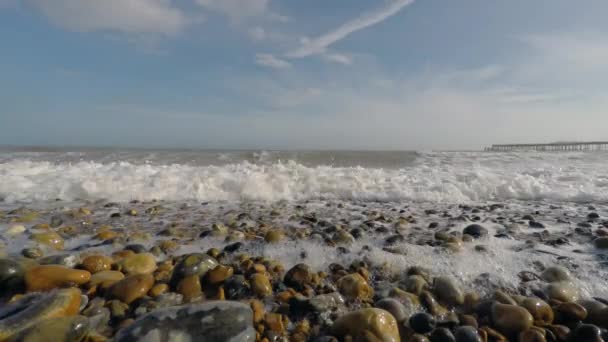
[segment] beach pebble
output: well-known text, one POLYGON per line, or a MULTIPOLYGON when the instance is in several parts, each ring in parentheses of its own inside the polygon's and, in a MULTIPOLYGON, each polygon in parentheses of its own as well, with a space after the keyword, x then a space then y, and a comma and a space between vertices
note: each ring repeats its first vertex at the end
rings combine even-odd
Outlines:
POLYGON ((411 328, 416 332, 421 334, 425 334, 430 332, 434 329, 436 325, 436 321, 434 317, 427 313, 416 313, 410 317, 408 323, 410 328, 411 328))
POLYGON ((444 303, 451 306, 462 305, 464 302, 464 295, 462 291, 453 278, 449 277, 436 277, 433 284, 434 292, 436 293, 439 300, 444 303))
MULTIPOLYGON (((433 330, 429 337, 430 342, 457 342, 456 338, 452 332, 448 328, 442 327, 440 327, 433 330)), ((462 340, 463 342, 466 340, 462 340)))
POLYGON ((337 285, 339 290, 341 294, 350 299, 364 300, 368 300, 372 298, 374 293, 373 289, 361 275, 357 273, 352 273, 354 274, 349 274, 342 277, 337 281, 337 285))
POLYGON ((579 296, 579 292, 577 288, 574 287, 571 283, 567 282, 555 282, 549 284, 546 288, 546 293, 549 298, 563 302, 573 302, 577 300, 579 296))
POLYGON ((409 312, 403 304, 395 299, 391 298, 385 298, 377 302, 373 305, 378 308, 383 309, 391 313, 395 319, 399 322, 403 321, 411 316, 412 312, 409 312))
POLYGON ((50 247, 56 250, 64 250, 64 240, 58 233, 51 231, 46 232, 36 233, 31 235, 31 239, 39 243, 50 247))
POLYGON ((14 237, 18 235, 23 234, 26 230, 25 226, 21 225, 13 225, 6 229, 5 234, 6 234, 11 237, 14 237))
POLYGON ((256 332, 253 327, 253 313, 250 307, 243 303, 228 301, 211 301, 205 303, 174 307, 158 310, 141 317, 129 326, 119 331, 115 340, 119 342, 130 342, 134 341, 147 342, 176 341, 227 342, 233 341, 246 342, 254 342, 256 338, 256 332))
POLYGON ((501 332, 507 335, 517 334, 531 327, 534 320, 532 316, 525 308, 519 306, 496 303, 491 307, 491 317, 495 327, 501 332))
POLYGON ((570 337, 570 341, 593 342, 603 342, 601 334, 601 330, 597 326, 589 324, 581 324, 574 329, 571 333, 570 337))
POLYGON ((549 282, 570 281, 570 273, 568 270, 563 267, 559 266, 553 266, 544 270, 541 276, 545 281, 549 282))
POLYGON ((331 329, 333 335, 342 338, 346 336, 351 336, 351 338, 359 338, 368 341, 397 342, 401 340, 396 320, 390 313, 384 310, 376 308, 368 308, 347 313, 336 320, 331 329))
POLYGON ((109 296, 119 300, 127 304, 129 304, 138 299, 146 295, 149 290, 151 289, 154 284, 154 279, 152 275, 146 274, 141 275, 131 275, 113 284, 109 290, 109 296))
POLYGON ((140 253, 127 256, 119 262, 120 268, 122 272, 128 275, 149 274, 153 273, 157 267, 156 260, 154 255, 150 253, 140 253))
POLYGON ((274 229, 267 232, 264 238, 267 243, 278 243, 285 239, 285 235, 283 231, 278 229, 274 229))
POLYGON ((564 320, 572 322, 583 321, 588 316, 587 310, 583 306, 576 303, 570 302, 560 303, 554 307, 554 311, 564 320))
POLYGON ((483 340, 476 329, 474 327, 468 326, 461 326, 457 328, 456 328, 454 332, 455 341, 458 342, 483 342, 483 340))
POLYGON ((260 273, 256 273, 251 276, 250 280, 251 288, 254 294, 260 297, 264 297, 268 296, 272 294, 272 286, 269 279, 267 275, 260 273))
POLYGON ((183 256, 181 262, 178 264, 176 266, 173 273, 174 279, 178 279, 187 276, 198 275, 196 276, 202 277, 209 271, 213 269, 219 265, 216 259, 209 255, 200 253, 196 253, 183 256))
POLYGON ((227 279, 231 277, 234 273, 234 269, 229 266, 219 265, 211 270, 206 274, 206 279, 210 284, 217 285, 223 283, 227 279))
POLYGON ((93 274, 103 271, 106 271, 111 269, 113 263, 113 259, 109 257, 101 255, 94 255, 86 257, 82 260, 81 265, 82 263, 82 268, 88 271, 93 274))
POLYGON ((461 233, 469 235, 476 239, 484 237, 488 235, 488 230, 482 226, 478 224, 472 224, 463 229, 465 230, 461 233))
POLYGON ((521 304, 522 307, 526 308, 533 318, 536 325, 543 326, 548 325, 552 323, 554 318, 554 313, 552 308, 547 303, 542 300, 538 298, 525 298, 521 304))
POLYGON ((421 276, 417 275, 411 275, 406 277, 406 278, 403 282, 404 289, 409 292, 418 295, 420 295, 422 291, 426 290, 428 286, 428 284, 425 279, 421 276))
POLYGON ((90 272, 83 270, 78 270, 59 265, 44 265, 30 268, 25 274, 25 284, 29 292, 44 291, 52 290, 56 288, 76 286, 85 284, 90 280, 91 276, 90 272))
POLYGON ((100 286, 106 288, 119 281, 125 278, 125 276, 122 272, 109 270, 101 271, 91 275, 89 286, 100 286))
POLYGON ((177 285, 176 292, 182 295, 184 302, 192 302, 201 299, 203 295, 202 288, 199 277, 195 275, 191 276, 187 276, 181 279, 177 285))
POLYGON ((286 273, 284 277, 284 281, 285 285, 292 287, 297 290, 301 290, 306 285, 310 285, 312 281, 313 276, 313 272, 309 265, 303 264, 298 264, 293 267, 286 273))

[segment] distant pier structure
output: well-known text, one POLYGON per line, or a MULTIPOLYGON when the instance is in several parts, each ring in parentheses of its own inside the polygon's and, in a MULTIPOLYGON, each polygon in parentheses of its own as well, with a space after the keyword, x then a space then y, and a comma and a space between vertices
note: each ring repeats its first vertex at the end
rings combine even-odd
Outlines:
POLYGON ((604 151, 608 150, 608 141, 600 141, 598 142, 564 142, 540 144, 496 144, 485 148, 484 151, 495 152, 526 151, 544 151, 551 152, 555 151, 559 152, 568 151, 604 151))

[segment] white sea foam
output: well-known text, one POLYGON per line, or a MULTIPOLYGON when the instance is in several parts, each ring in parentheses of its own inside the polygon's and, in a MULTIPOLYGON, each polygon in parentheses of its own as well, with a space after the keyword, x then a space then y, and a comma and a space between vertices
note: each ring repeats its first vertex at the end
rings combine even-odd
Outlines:
POLYGON ((608 200, 608 153, 424 153, 409 165, 401 168, 308 166, 295 162, 263 164, 244 161, 226 165, 212 166, 201 166, 185 164, 157 164, 133 163, 128 160, 107 162, 103 161, 62 162, 4 158, 0 164, 0 195, 6 202, 51 200, 57 198, 66 200, 81 199, 105 199, 114 201, 143 200, 198 200, 202 201, 233 200, 267 200, 342 199, 396 201, 405 200, 455 203, 485 201, 530 200, 585 202, 608 200))

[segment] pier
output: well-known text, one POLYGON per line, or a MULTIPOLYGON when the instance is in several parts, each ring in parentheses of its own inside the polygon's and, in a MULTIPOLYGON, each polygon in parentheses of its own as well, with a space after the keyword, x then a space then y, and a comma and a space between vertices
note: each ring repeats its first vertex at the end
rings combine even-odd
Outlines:
POLYGON ((604 151, 608 150, 608 141, 600 142, 569 142, 557 143, 535 144, 495 144, 489 147, 487 147, 483 150, 490 152, 500 152, 523 151, 563 152, 572 151, 604 151))

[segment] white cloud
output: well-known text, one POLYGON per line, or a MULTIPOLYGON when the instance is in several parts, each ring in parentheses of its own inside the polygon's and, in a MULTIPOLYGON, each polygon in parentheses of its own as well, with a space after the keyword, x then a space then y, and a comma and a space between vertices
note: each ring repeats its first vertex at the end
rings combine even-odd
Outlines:
POLYGON ((261 27, 257 26, 253 27, 248 30, 248 34, 250 38, 256 41, 262 41, 266 39, 267 37, 267 33, 265 29, 261 27))
POLYGON ((279 58, 278 58, 271 54, 256 54, 255 59, 256 64, 263 66, 272 68, 277 69, 285 69, 291 67, 291 64, 288 62, 279 58))
POLYGON ((196 0, 196 3, 206 9, 218 12, 235 19, 241 19, 249 17, 261 16, 267 13, 269 2, 269 0, 196 0))
POLYGON ((354 62, 353 61, 351 57, 343 54, 335 53, 329 53, 323 55, 324 59, 325 59, 330 62, 346 65, 350 65, 354 62))
POLYGON ((139 34, 143 33, 168 34, 175 34, 182 30, 187 24, 187 18, 179 9, 173 6, 171 0, 54 0, 26 0, 27 4, 39 11, 49 19, 53 24, 70 30, 83 32, 101 30, 115 31, 139 34))
POLYGON ((366 13, 355 19, 347 22, 337 28, 314 39, 303 39, 301 46, 289 52, 287 56, 293 58, 301 58, 324 53, 329 46, 357 31, 361 30, 379 23, 396 14, 402 9, 414 2, 414 0, 390 0, 388 5, 374 11, 366 13))

